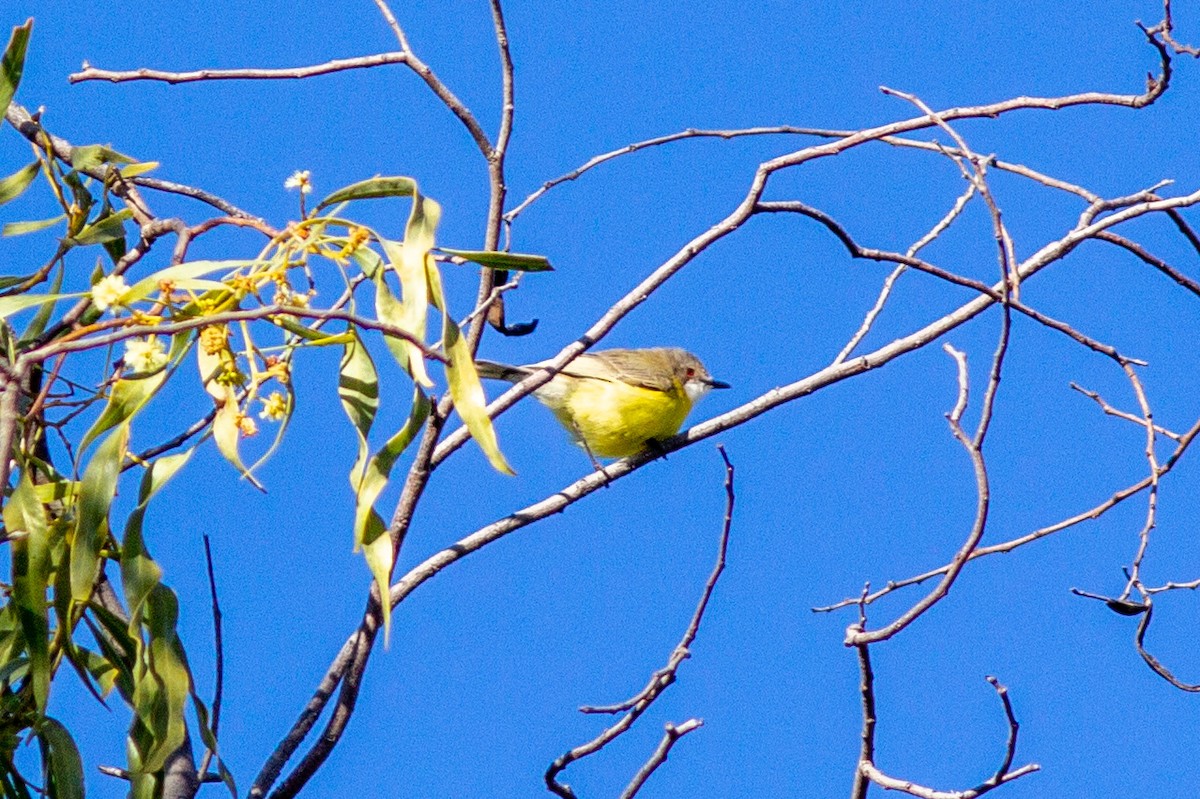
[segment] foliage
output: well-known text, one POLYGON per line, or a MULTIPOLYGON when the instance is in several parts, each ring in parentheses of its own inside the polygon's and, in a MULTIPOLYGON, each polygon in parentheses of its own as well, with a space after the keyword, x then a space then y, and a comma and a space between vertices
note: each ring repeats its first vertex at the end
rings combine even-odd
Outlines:
MULTIPOLYGON (((132 709, 128 771, 134 797, 151 797, 160 792, 163 768, 187 738, 187 709, 195 707, 199 737, 216 753, 209 708, 195 692, 183 643, 175 632, 179 603, 148 548, 142 527, 153 499, 208 439, 244 478, 257 486, 254 470, 274 451, 294 412, 293 362, 313 347, 342 347, 337 390, 360 443, 349 477, 356 507, 354 537, 382 595, 388 588, 395 548, 388 527, 374 506, 397 460, 417 437, 431 410, 429 362, 441 364, 453 404, 495 468, 512 473, 498 446, 471 356, 442 287, 439 264, 473 262, 488 267, 544 271, 550 264, 540 256, 436 248, 440 207, 409 177, 376 177, 339 189, 307 211, 308 175, 297 173, 288 184, 300 190, 300 220, 278 231, 255 219, 227 217, 184 233, 188 240, 223 224, 250 225, 269 235, 262 250, 241 259, 189 261, 180 247, 166 266, 134 274, 150 242, 167 229, 149 229, 137 190, 128 180, 155 168, 102 145, 74 147, 66 158, 48 133, 38 132, 34 162, 0 181, 0 204, 14 201, 41 181, 62 211, 52 219, 9 222, 3 235, 16 236, 52 228, 61 232, 54 253, 34 273, 0 276, 0 376, 6 425, 0 448, 14 452, 0 482, 17 481, 4 506, 2 539, 12 550, 12 578, 0 616, 0 794, 27 797, 39 780, 18 771, 14 752, 26 735, 36 736, 44 764, 40 781, 50 795, 67 798, 83 796, 82 763, 69 731, 45 713, 50 691, 62 666, 70 666, 99 702, 110 702, 114 692, 132 709), (131 448, 136 418, 169 384, 182 382, 212 397, 212 412, 137 454, 131 448), (380 404, 380 384, 367 342, 379 338, 413 382, 407 422, 373 453, 369 438, 380 404), (412 209, 400 240, 348 217, 352 202, 378 198, 410 200, 412 209), (259 431, 256 417, 276 426, 273 445, 250 466, 243 461, 242 442, 259 431), (115 501, 119 487, 141 473, 137 500, 118 536, 115 501), (91 425, 73 447, 64 427, 98 408, 91 425), (83 262, 96 261, 86 288, 63 293, 83 262), (100 383, 89 385, 82 376, 100 353, 110 365, 100 383), (334 287, 329 305, 318 305, 318 287, 334 287), (109 584, 106 564, 119 566, 119 586, 109 584), (66 396, 49 393, 62 380, 72 387, 66 396)), ((0 108, 6 108, 19 83, 33 21, 14 29, 0 68, 0 108)), ((231 792, 236 793, 231 775, 220 767, 231 792)))

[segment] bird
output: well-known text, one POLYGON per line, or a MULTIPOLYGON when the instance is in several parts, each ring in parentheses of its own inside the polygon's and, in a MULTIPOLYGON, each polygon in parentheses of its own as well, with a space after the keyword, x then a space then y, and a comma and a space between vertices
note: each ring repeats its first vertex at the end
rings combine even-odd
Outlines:
MULTIPOLYGON (((730 388, 729 384, 713 378, 698 357, 684 349, 673 347, 598 350, 579 355, 549 381, 532 392, 534 396, 551 410, 576 443, 583 447, 591 457, 620 458, 635 454, 677 433, 695 403, 713 389, 730 388)), ((515 383, 549 365, 551 360, 516 366, 482 360, 475 362, 480 377, 515 383)))

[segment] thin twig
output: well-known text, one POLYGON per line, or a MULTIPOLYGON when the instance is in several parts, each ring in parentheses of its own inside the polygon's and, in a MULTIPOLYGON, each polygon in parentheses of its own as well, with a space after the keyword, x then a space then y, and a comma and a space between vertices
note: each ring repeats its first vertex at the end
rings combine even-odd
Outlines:
POLYGON ((664 735, 654 753, 640 769, 620 795, 620 799, 632 799, 638 792, 654 771, 665 762, 671 749, 679 739, 704 725, 702 720, 694 718, 677 725, 666 723, 664 730, 664 735))
POLYGON ((70 83, 101 80, 113 83, 144 80, 164 82, 171 84, 201 81, 303 79, 347 70, 362 69, 391 64, 408 64, 410 56, 404 52, 388 52, 378 54, 331 60, 322 64, 290 68, 276 68, 206 69, 182 72, 165 71, 143 68, 125 71, 112 71, 95 68, 85 61, 81 70, 67 76, 70 83))
MULTIPOLYGON (((627 713, 620 720, 590 741, 575 747, 557 758, 546 770, 544 780, 548 790, 564 799, 575 799, 575 795, 569 785, 559 781, 558 777, 571 763, 598 752, 629 729, 641 714, 676 680, 678 668, 690 655, 689 647, 693 643, 718 580, 724 568, 735 500, 734 485, 734 468, 722 446, 717 447, 725 465, 725 480, 726 504, 716 563, 707 580, 700 599, 682 638, 673 651, 665 667, 654 672, 646 686, 634 697, 616 705, 601 707, 586 706, 579 709, 585 713, 627 713)), ((659 764, 655 763, 645 774, 640 783, 635 776, 638 787, 659 764)), ((662 754, 663 760, 674 741, 673 739, 662 754)))
MULTIPOLYGON (((222 627, 222 615, 220 609, 209 536, 205 533, 203 537, 210 594, 214 631, 215 675, 214 695, 211 704, 211 730, 214 740, 219 740, 219 730, 223 691, 224 663, 222 627)), ((198 774, 205 775, 215 751, 207 747, 198 770, 198 774)))

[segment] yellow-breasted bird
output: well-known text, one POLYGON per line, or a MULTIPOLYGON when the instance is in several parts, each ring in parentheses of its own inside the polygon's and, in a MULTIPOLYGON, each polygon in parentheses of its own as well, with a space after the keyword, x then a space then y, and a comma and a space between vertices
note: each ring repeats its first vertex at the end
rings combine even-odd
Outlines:
MULTIPOLYGON (((583 353, 570 362, 566 368, 532 393, 551 410, 576 442, 594 456, 617 458, 635 454, 654 442, 672 436, 678 432, 694 403, 714 388, 728 388, 729 384, 714 379, 700 360, 690 352, 679 348, 664 348, 612 349, 583 353)), ((518 382, 550 362, 513 366, 487 361, 477 361, 480 377, 518 382)))

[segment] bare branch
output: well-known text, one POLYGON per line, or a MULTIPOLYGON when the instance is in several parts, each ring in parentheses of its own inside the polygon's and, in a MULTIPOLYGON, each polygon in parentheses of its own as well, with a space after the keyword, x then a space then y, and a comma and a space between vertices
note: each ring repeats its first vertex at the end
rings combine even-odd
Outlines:
MULTIPOLYGON (((733 481, 734 468, 722 446, 717 448, 725 464, 725 478, 726 506, 716 561, 688 626, 665 666, 654 673, 643 690, 629 700, 612 706, 579 708, 583 713, 627 713, 621 719, 592 740, 561 755, 547 768, 544 777, 545 784, 551 792, 565 799, 576 799, 571 787, 558 780, 558 775, 573 762, 596 753, 628 730, 642 713, 676 680, 678 668, 690 655, 689 648, 695 638, 716 584, 724 568, 735 498, 733 481)), ((632 796, 645 780, 662 762, 677 739, 702 723, 694 719, 673 732, 669 724, 667 734, 657 751, 638 773, 624 795, 632 796), (689 729, 679 732, 683 727, 690 725, 689 729)))
MULTIPOLYGON (((1101 397, 1097 392, 1091 391, 1080 386, 1072 381, 1069 386, 1074 390, 1093 400, 1098 404, 1105 414, 1129 421, 1144 427, 1146 423, 1145 420, 1133 414, 1114 408, 1101 397)), ((1155 431, 1177 442, 1181 440, 1181 435, 1158 425, 1154 425, 1155 431)))
MULTIPOLYGON (((125 181, 140 186, 192 198, 210 205, 231 216, 249 219, 258 219, 225 200, 203 190, 161 179, 138 176, 125 181)), ((36 144, 40 144, 41 135, 45 135, 52 145, 56 157, 69 165, 74 147, 64 139, 44 131, 25 108, 14 102, 9 105, 4 117, 27 139, 36 144)), ((104 179, 105 169, 98 168, 90 170, 83 170, 85 174, 100 180, 104 179)))
POLYGON ((397 37, 404 58, 403 63, 410 68, 460 121, 468 131, 476 145, 485 158, 492 158, 492 146, 484 130, 473 115, 456 95, 442 82, 428 65, 415 54, 385 0, 375 0, 376 5, 397 37))
POLYGON ((1183 691, 1193 693, 1200 693, 1200 684, 1189 684, 1180 680, 1144 647, 1144 639, 1152 618, 1153 608, 1151 601, 1148 596, 1145 600, 1146 609, 1139 623, 1135 637, 1135 644, 1139 654, 1150 668, 1173 686, 1183 691))
POLYGON ((85 62, 81 70, 68 76, 68 81, 72 83, 101 80, 114 83, 147 80, 175 84, 200 81, 301 79, 349 70, 362 69, 391 64, 408 64, 409 54, 402 52, 389 52, 357 57, 331 60, 322 64, 289 68, 276 68, 206 69, 183 72, 174 72, 143 68, 125 71, 114 71, 98 69, 85 62))
POLYGON ((664 735, 655 751, 649 760, 644 764, 621 794, 619 799, 632 799, 638 792, 652 773, 665 762, 671 749, 677 741, 685 735, 701 727, 704 723, 699 719, 693 718, 677 726, 670 723, 666 723, 664 735))

